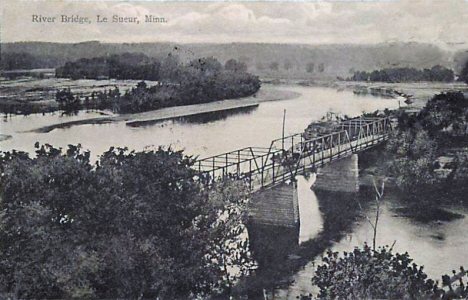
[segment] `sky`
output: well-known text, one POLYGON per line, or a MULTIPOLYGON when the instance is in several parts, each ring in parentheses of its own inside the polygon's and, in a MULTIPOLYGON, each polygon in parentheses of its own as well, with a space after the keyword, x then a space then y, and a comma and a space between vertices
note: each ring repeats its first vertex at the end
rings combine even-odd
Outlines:
POLYGON ((212 43, 251 42, 315 44, 335 44, 339 43, 368 44, 387 42, 412 42, 431 43, 446 48, 468 47, 468 0, 447 1, 330 1, 245 2, 232 1, 222 2, 188 2, 148 1, 144 2, 128 1, 34 1, 2 0, 1 29, 1 42, 29 41, 76 42, 95 40, 103 42, 154 42, 167 41, 181 43, 208 42, 212 43), (88 17, 91 24, 66 23, 61 22, 61 15, 88 17), (140 23, 111 23, 113 15, 121 17, 137 17, 140 23), (145 23, 145 15, 151 15, 165 18, 167 23, 145 23), (55 22, 32 22, 33 15, 41 17, 56 17, 55 22), (97 15, 108 18, 108 23, 97 23, 97 15))

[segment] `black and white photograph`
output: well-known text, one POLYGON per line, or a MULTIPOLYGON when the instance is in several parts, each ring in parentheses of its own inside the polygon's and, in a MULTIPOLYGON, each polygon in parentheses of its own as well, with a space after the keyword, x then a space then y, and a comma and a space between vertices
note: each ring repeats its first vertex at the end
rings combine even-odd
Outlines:
POLYGON ((197 300, 440 299, 468 299, 468 0, 419 1, 170 1, 2 0, 0 22, 0 299, 124 299, 197 300))

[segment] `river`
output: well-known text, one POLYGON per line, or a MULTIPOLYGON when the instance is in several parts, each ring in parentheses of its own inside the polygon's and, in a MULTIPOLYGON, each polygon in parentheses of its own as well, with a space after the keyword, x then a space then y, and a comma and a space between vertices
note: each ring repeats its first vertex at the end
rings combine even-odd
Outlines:
POLYGON ((81 143, 84 149, 88 149, 97 154, 106 150, 111 146, 128 146, 132 149, 141 150, 147 146, 168 145, 178 149, 185 149, 187 154, 196 155, 204 157, 248 146, 260 146, 269 147, 271 140, 281 137, 283 112, 286 108, 286 123, 285 130, 286 134, 302 132, 309 123, 320 119, 329 111, 356 116, 364 111, 369 112, 386 107, 393 108, 398 107, 397 101, 369 96, 358 96, 348 91, 339 92, 333 89, 324 88, 293 86, 283 86, 279 88, 301 93, 300 97, 291 100, 263 102, 255 109, 216 120, 216 115, 202 119, 188 120, 166 121, 148 126, 134 127, 126 126, 124 122, 98 125, 94 124, 74 126, 70 128, 56 129, 48 133, 40 134, 27 131, 56 123, 69 121, 87 117, 98 116, 95 112, 72 117, 66 116, 62 117, 57 113, 53 115, 45 115, 15 116, 4 120, 1 124, 1 133, 12 135, 13 139, 0 143, 1 150, 21 149, 27 151, 33 151, 33 146, 36 141, 43 143, 50 143, 56 146, 65 147, 69 144, 81 143))
MULTIPOLYGON (((435 220, 422 222, 400 215, 399 211, 403 206, 393 194, 389 192, 383 199, 380 211, 377 233, 377 246, 393 245, 393 251, 401 253, 407 252, 417 265, 423 265, 425 273, 432 279, 441 281, 441 276, 445 274, 451 275, 452 270, 459 270, 459 266, 468 266, 468 256, 466 255, 468 247, 468 217, 468 209, 461 206, 454 206, 446 208, 451 212, 464 216, 464 217, 450 221, 435 220)), ((323 214, 320 209, 320 202, 329 201, 328 195, 319 199, 311 186, 314 180, 298 177, 298 192, 301 226, 300 230, 299 243, 303 243, 314 239, 323 229, 323 214)), ((371 202, 359 214, 358 220, 354 222, 343 233, 343 237, 337 242, 332 243, 331 250, 339 252, 350 251, 355 247, 361 247, 365 242, 372 247, 373 235, 373 229, 364 217, 368 217, 374 223, 376 211, 376 204, 371 202)), ((292 286, 276 291, 276 299, 295 299, 299 296, 318 292, 311 286, 311 279, 318 264, 321 264, 321 259, 318 257, 301 268, 294 276, 292 286)), ((341 201, 356 201, 345 196, 341 201)))
MULTIPOLYGON (((281 86, 277 88, 294 91, 302 95, 291 100, 263 102, 256 108, 230 114, 213 114, 195 118, 166 121, 160 123, 138 127, 131 127, 122 122, 106 124, 81 125, 56 130, 46 133, 38 133, 30 131, 43 126, 98 115, 94 112, 71 117, 57 115, 46 115, 16 116, 2 119, 0 127, 2 134, 13 135, 12 139, 0 142, 0 150, 7 151, 15 149, 34 153, 34 142, 49 143, 57 147, 65 147, 69 144, 81 144, 84 149, 89 149, 95 156, 113 146, 127 146, 131 149, 141 150, 148 146, 169 145, 177 149, 184 149, 186 154, 204 157, 248 146, 269 146, 270 141, 281 136, 283 113, 286 109, 285 134, 300 132, 311 122, 319 120, 329 111, 354 116, 384 108, 398 108, 398 100, 379 98, 368 95, 355 95, 350 90, 340 91, 329 88, 290 86, 281 86)), ((464 218, 449 222, 440 222, 420 223, 404 217, 399 217, 392 211, 393 199, 387 199, 384 203, 379 223, 378 245, 390 245, 396 240, 395 251, 409 251, 411 257, 419 264, 423 264, 429 276, 438 279, 441 274, 449 272, 460 265, 468 266, 468 257, 465 252, 468 247, 468 219, 464 218)), ((308 180, 300 178, 298 188, 301 220, 300 243, 312 240, 323 230, 323 215, 320 209, 320 200, 310 188, 313 178, 308 180)), ((350 250, 355 246, 360 246, 365 242, 372 243, 372 231, 370 225, 363 219, 352 224, 351 229, 341 240, 333 244, 332 249, 337 251, 350 250)), ((295 282, 288 288, 279 291, 280 298, 295 299, 300 293, 307 293, 311 291, 310 281, 314 267, 312 261, 297 272, 294 278, 295 282)), ((370 205, 360 214, 371 217, 375 212, 375 208, 370 205)), ((468 212, 460 208, 458 212, 465 216, 468 212)))

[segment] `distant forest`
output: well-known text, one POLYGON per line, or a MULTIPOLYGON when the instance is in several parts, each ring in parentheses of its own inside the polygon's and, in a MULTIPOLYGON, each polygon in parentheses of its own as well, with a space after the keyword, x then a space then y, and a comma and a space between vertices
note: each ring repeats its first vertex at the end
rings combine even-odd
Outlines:
POLYGON ((2 70, 14 70, 35 69, 50 68, 54 68, 60 63, 57 59, 51 56, 43 55, 35 55, 27 52, 9 53, 1 53, 0 68, 2 70))
POLYGON ((82 108, 91 109, 110 109, 119 113, 133 113, 157 109, 172 106, 188 105, 249 96, 257 92, 261 86, 259 78, 246 72, 248 66, 231 58, 223 65, 213 57, 196 59, 181 65, 176 57, 169 56, 163 59, 151 58, 143 54, 126 53, 126 54, 80 60, 67 63, 56 71, 57 77, 77 79, 95 79, 106 78, 157 81, 156 85, 149 86, 143 81, 135 88, 122 95, 118 89, 95 93, 82 99, 68 90, 58 91, 56 99, 64 111, 75 111, 82 108))
POLYGON ((1 70, 10 70, 40 68, 55 68, 63 65, 67 62, 74 61, 84 58, 91 59, 95 57, 109 57, 115 54, 132 53, 142 53, 150 57, 164 58, 170 54, 184 62, 200 57, 214 57, 223 64, 230 59, 235 59, 246 64, 250 72, 263 78, 323 78, 327 76, 332 80, 339 76, 344 78, 352 76, 356 70, 373 70, 403 66, 419 69, 430 68, 436 65, 453 68, 458 75, 468 57, 464 52, 456 53, 449 52, 430 44, 412 43, 388 43, 373 45, 330 45, 235 43, 218 44, 200 43, 182 44, 161 42, 149 43, 102 43, 96 41, 71 44, 36 42, 2 43, 1 48, 2 58, 0 64, 1 70))
POLYGON ((408 82, 427 81, 450 82, 454 81, 455 78, 453 70, 438 65, 428 69, 419 70, 414 68, 390 68, 372 71, 373 72, 357 71, 349 80, 358 81, 387 82, 408 82))

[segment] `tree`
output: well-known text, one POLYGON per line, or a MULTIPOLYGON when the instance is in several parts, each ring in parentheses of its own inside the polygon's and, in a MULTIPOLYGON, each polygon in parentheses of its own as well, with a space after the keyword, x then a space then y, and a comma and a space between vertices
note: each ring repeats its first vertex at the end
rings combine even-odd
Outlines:
POLYGON ((420 127, 417 127, 402 131, 396 131, 398 132, 389 139, 387 146, 387 151, 393 157, 389 161, 388 171, 390 175, 396 179, 396 183, 400 190, 404 192, 405 196, 409 198, 420 199, 422 195, 430 195, 430 191, 434 188, 434 184, 436 179, 434 171, 436 167, 435 159, 436 155, 436 142, 430 137, 428 133, 420 127))
POLYGON ((461 81, 463 81, 468 84, 468 59, 465 63, 465 64, 461 72, 459 79, 461 81))
POLYGON ((244 62, 240 62, 233 59, 229 59, 231 60, 226 61, 224 68, 226 71, 237 72, 243 72, 243 73, 247 72, 247 66, 244 62))
POLYGON ((70 89, 64 89, 56 92, 56 96, 55 99, 58 103, 59 105, 59 109, 64 111, 65 114, 68 114, 75 113, 81 109, 81 102, 78 96, 74 96, 70 89))
POLYGON ((308 73, 312 73, 314 72, 315 64, 312 62, 310 62, 306 64, 306 72, 308 73))
POLYGON ((190 61, 189 66, 190 67, 195 69, 203 73, 211 75, 219 73, 222 69, 222 66, 220 62, 216 59, 212 57, 207 57, 209 58, 201 58, 190 61))
POLYGON ((293 67, 293 65, 291 61, 287 59, 284 61, 284 65, 283 65, 285 70, 288 71, 293 67))
POLYGON ((318 67, 318 71, 319 73, 323 73, 325 70, 325 65, 324 63, 320 63, 318 67))
POLYGON ((37 157, 33 158, 22 152, 2 153, 0 157, 2 206, 0 258, 0 297, 20 299, 31 298, 138 298, 183 299, 209 296, 227 292, 238 277, 246 275, 253 266, 246 240, 241 237, 245 229, 243 222, 248 196, 245 182, 231 181, 215 184, 209 189, 202 188, 195 180, 196 174, 191 168, 194 160, 180 152, 162 148, 140 152, 130 152, 125 149, 111 149, 103 154, 96 164, 90 164, 90 152, 82 151, 80 146, 71 146, 64 152, 49 145, 37 145, 37 157))
POLYGON ((326 256, 322 258, 323 264, 318 266, 311 282, 321 290, 318 297, 322 299, 422 299, 439 293, 435 282, 427 277, 422 268, 413 263, 408 254, 393 254, 391 249, 384 247, 374 251, 366 243, 362 249, 356 248, 351 252, 344 252, 342 257, 336 252, 328 251, 326 256))
POLYGON ((468 102, 463 93, 461 92, 448 92, 436 95, 426 103, 425 107, 420 112, 417 117, 418 122, 422 124, 423 128, 427 130, 432 137, 449 132, 453 135, 465 136, 468 132, 468 102))
POLYGON ((279 63, 277 62, 272 62, 268 65, 270 70, 274 71, 278 71, 279 67, 279 63))

